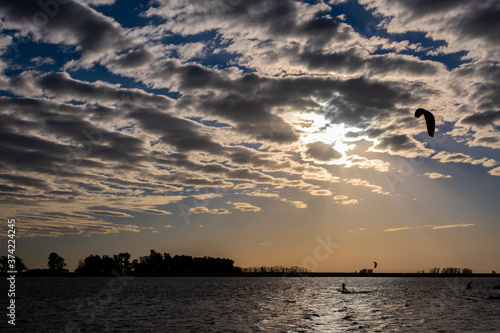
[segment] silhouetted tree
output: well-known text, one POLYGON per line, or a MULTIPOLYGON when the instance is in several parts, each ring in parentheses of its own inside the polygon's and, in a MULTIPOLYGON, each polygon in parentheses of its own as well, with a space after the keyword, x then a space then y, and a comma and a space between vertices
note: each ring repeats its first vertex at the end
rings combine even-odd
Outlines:
POLYGON ((440 268, 436 267, 432 268, 429 269, 429 274, 439 274, 440 270, 440 268))
POLYGON ((119 262, 114 260, 114 258, 113 258, 108 255, 103 255, 101 259, 101 261, 102 273, 105 275, 109 275, 113 274, 110 272, 115 271, 119 271, 120 269, 119 262))
POLYGON ((363 269, 359 271, 359 274, 373 274, 373 269, 363 269))
MULTIPOLYGON (((9 266, 8 256, 1 256, 0 259, 0 272, 6 272, 13 269, 9 266)), ((15 257, 15 269, 17 272, 21 272, 27 270, 27 269, 26 265, 22 262, 22 259, 16 256, 15 257)))
POLYGON ((102 260, 100 256, 98 255, 90 255, 87 257, 82 261, 79 261, 79 265, 75 271, 78 274, 84 275, 95 276, 103 275, 103 271, 102 260))
POLYGON ((301 274, 310 273, 311 271, 305 268, 296 266, 289 267, 281 266, 262 266, 258 267, 237 268, 240 272, 244 273, 259 274, 268 274, 272 275, 281 274, 281 275, 286 274, 301 274))
POLYGON ((66 265, 63 258, 53 251, 49 256, 48 258, 48 262, 47 266, 48 266, 50 271, 55 272, 61 272, 64 268, 66 265))
POLYGON ((125 271, 130 271, 131 267, 130 260, 131 255, 128 253, 120 253, 117 255, 113 255, 113 258, 116 263, 117 263, 120 270, 120 271, 124 270, 125 271))

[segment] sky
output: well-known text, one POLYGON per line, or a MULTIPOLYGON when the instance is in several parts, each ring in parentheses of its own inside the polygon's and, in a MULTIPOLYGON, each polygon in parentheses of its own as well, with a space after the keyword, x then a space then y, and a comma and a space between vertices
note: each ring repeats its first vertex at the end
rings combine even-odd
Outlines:
POLYGON ((467 267, 476 272, 500 271, 500 207, 500 1, 360 0, 356 1, 234 0, 33 0, 1 1, 0 6, 0 159, 1 253, 7 253, 7 219, 16 220, 16 253, 29 268, 45 268, 50 251, 63 256, 70 271, 86 256, 128 252, 135 258, 149 254, 149 249, 175 254, 232 258, 238 266, 301 266, 317 272, 353 272, 379 264, 375 272, 413 272, 434 267, 467 267), (424 119, 413 116, 417 108, 429 109, 437 120, 435 137, 428 136, 424 119))

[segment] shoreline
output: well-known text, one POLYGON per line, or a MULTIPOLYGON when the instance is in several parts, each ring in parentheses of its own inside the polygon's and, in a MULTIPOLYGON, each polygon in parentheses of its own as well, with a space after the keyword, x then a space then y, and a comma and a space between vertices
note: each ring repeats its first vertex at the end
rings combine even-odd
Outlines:
MULTIPOLYGON (((454 277, 465 278, 488 277, 496 277, 500 278, 500 274, 484 273, 476 273, 464 275, 460 274, 442 274, 420 273, 378 273, 364 274, 345 272, 323 272, 301 273, 251 273, 229 274, 219 274, 215 273, 211 274, 183 274, 161 275, 137 275, 132 272, 128 272, 125 274, 119 274, 123 276, 144 277, 414 277, 437 278, 445 278, 454 277)), ((27 277, 108 277, 112 277, 115 275, 82 275, 71 272, 59 274, 53 273, 44 273, 20 272, 15 275, 20 278, 27 277)), ((0 276, 5 277, 10 275, 6 273, 0 273, 0 276)))

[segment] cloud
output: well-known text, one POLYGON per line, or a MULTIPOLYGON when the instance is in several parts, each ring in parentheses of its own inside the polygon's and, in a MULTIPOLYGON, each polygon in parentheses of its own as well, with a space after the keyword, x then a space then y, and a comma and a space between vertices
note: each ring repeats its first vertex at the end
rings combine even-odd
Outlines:
POLYGON ((354 199, 350 199, 348 200, 344 200, 339 203, 342 205, 356 205, 360 202, 358 200, 354 199))
POLYGON ((210 210, 210 214, 230 214, 230 212, 229 211, 225 209, 220 208, 218 209, 212 209, 210 210))
POLYGON ((130 50, 126 53, 120 55, 109 61, 108 63, 111 67, 116 66, 120 68, 135 68, 142 67, 146 65, 154 59, 154 55, 150 53, 147 49, 141 48, 139 49, 134 49, 130 50))
POLYGON ((383 195, 391 195, 391 193, 387 191, 384 191, 382 186, 377 185, 369 183, 368 181, 357 178, 352 178, 354 179, 345 179, 344 181, 349 184, 356 186, 360 186, 368 188, 372 191, 371 192, 383 195))
POLYGON ((170 215, 173 213, 164 210, 154 209, 155 208, 141 207, 135 207, 133 208, 128 208, 131 210, 142 213, 153 215, 170 215))
POLYGON ((500 176, 500 167, 497 167, 493 169, 488 172, 490 174, 494 176, 500 176))
POLYGON ((355 154, 348 156, 345 160, 346 163, 345 166, 348 167, 356 166, 362 169, 374 168, 376 170, 380 172, 389 172, 390 163, 379 159, 370 159, 355 154))
POLYGON ((489 125, 494 125, 498 126, 500 123, 500 111, 496 111, 490 110, 480 113, 475 113, 469 116, 464 117, 460 122, 463 124, 470 125, 480 126, 481 127, 489 125))
POLYGON ((409 158, 413 158, 422 156, 425 157, 429 157, 432 153, 431 149, 426 149, 422 143, 406 135, 400 134, 401 135, 384 136, 378 144, 374 146, 373 150, 378 151, 383 151, 391 154, 404 156, 409 158))
POLYGON ((174 226, 170 225, 166 225, 165 228, 177 228, 174 226))
POLYGON ((308 191, 310 195, 315 196, 331 196, 332 194, 332 192, 328 190, 324 189, 312 189, 308 191))
POLYGON ((324 162, 329 161, 333 159, 338 159, 342 157, 342 154, 338 152, 334 149, 328 144, 322 142, 316 141, 318 142, 311 143, 306 145, 307 148, 305 152, 306 156, 312 159, 324 162))
POLYGON ((80 0, 83 2, 92 5, 96 6, 103 5, 110 5, 114 4, 116 0, 80 0))
POLYGON ((301 201, 291 201, 290 203, 295 207, 300 209, 304 209, 307 208, 307 204, 301 201))
POLYGON ((251 183, 240 183, 242 184, 238 184, 234 186, 234 189, 237 190, 246 189, 255 188, 256 186, 255 184, 251 183))
POLYGON ((224 209, 209 209, 206 207, 192 207, 194 208, 190 208, 189 211, 196 214, 206 214, 204 213, 213 214, 230 214, 230 212, 228 210, 224 209))
POLYGON ((82 48, 85 58, 97 54, 101 55, 110 51, 116 51, 132 46, 132 41, 126 37, 124 32, 114 20, 77 1, 68 1, 63 4, 56 1, 48 3, 21 0, 13 2, 1 2, 0 7, 0 13, 7 24, 4 28, 19 29, 25 34, 32 33, 35 40, 58 44, 72 45, 82 48))
POLYGON ((391 228, 383 230, 385 232, 389 232, 405 230, 417 229, 419 227, 401 227, 397 228, 391 228))
POLYGON ((424 175, 432 179, 445 178, 450 178, 453 176, 449 175, 445 175, 440 173, 434 172, 426 172, 424 175))
POLYGON ((435 40, 441 39, 447 41, 449 52, 462 49, 472 50, 475 56, 498 56, 498 46, 491 43, 499 37, 497 28, 499 24, 495 18, 500 10, 494 1, 475 2, 463 1, 457 1, 453 2, 447 1, 435 3, 423 0, 410 2, 399 0, 387 0, 381 1, 363 0, 359 2, 366 4, 377 13, 390 18, 385 24, 385 28, 394 33, 419 29, 424 31, 435 40))
POLYGON ((245 194, 245 195, 257 197, 270 197, 279 198, 279 194, 277 193, 273 193, 257 191, 252 192, 246 193, 245 194))
POLYGON ((196 214, 209 213, 210 210, 208 208, 204 207, 192 207, 194 208, 190 208, 189 211, 196 214))
POLYGON ((464 224, 444 225, 439 226, 431 225, 421 226, 409 227, 405 227, 391 228, 383 230, 385 232, 389 232, 406 230, 419 229, 429 229, 433 230, 446 229, 452 228, 469 227, 477 225, 472 223, 471 223, 469 224, 464 224))
POLYGON ((452 153, 444 151, 440 151, 431 158, 438 160, 442 163, 467 163, 473 165, 481 165, 485 167, 493 167, 499 164, 499 162, 493 159, 484 158, 480 159, 476 159, 466 154, 462 153, 452 153))
POLYGON ((470 223, 472 224, 458 224, 450 225, 434 226, 430 229, 436 230, 437 229, 446 229, 451 228, 464 227, 468 227, 476 225, 474 224, 470 223))
POLYGON ((235 209, 240 211, 247 212, 260 212, 261 210, 261 208, 256 206, 254 206, 248 203, 240 202, 228 202, 233 205, 235 209))
POLYGON ((199 200, 206 200, 215 198, 224 196, 220 193, 201 193, 203 194, 198 194, 191 196, 199 200))
POLYGON ((113 211, 95 210, 87 210, 86 212, 90 213, 89 214, 101 216, 118 217, 124 217, 129 218, 134 217, 131 215, 126 213, 113 211))
POLYGON ((43 212, 32 214, 16 214, 16 236, 25 238, 38 237, 56 237, 69 234, 75 235, 88 236, 99 234, 103 234, 118 233, 122 231, 135 232, 140 232, 139 226, 133 225, 123 225, 106 222, 88 215, 62 212, 43 212))
POLYGON ((359 204, 359 201, 356 199, 348 199, 350 198, 346 195, 335 195, 333 198, 334 202, 343 205, 355 205, 359 204))
POLYGON ((140 232, 139 227, 135 225, 123 225, 121 228, 122 231, 135 232, 140 232))
POLYGON ((53 58, 49 57, 44 57, 38 56, 30 59, 30 61, 35 63, 36 66, 48 65, 52 65, 55 64, 55 60, 53 58))

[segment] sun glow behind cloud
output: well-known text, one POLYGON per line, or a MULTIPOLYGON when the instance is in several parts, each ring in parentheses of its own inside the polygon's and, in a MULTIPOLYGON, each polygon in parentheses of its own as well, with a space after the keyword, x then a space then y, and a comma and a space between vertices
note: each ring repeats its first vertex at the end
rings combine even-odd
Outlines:
POLYGON ((341 158, 324 163, 327 164, 340 164, 345 163, 345 159, 347 156, 347 152, 355 147, 355 145, 348 142, 355 141, 346 137, 347 132, 358 132, 359 129, 345 125, 344 123, 336 124, 331 123, 323 114, 317 113, 296 113, 293 117, 291 122, 300 133, 300 142, 304 145, 320 142, 328 144, 336 151, 343 155, 341 158))

